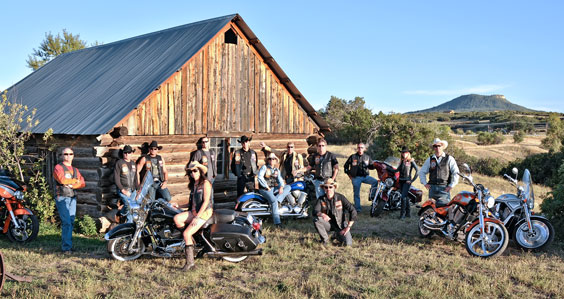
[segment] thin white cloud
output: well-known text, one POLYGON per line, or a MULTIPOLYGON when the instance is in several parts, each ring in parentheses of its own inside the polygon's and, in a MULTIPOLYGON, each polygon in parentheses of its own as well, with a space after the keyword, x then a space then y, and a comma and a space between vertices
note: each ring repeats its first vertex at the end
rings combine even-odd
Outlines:
POLYGON ((508 85, 494 84, 488 84, 486 85, 481 85, 472 87, 455 89, 450 89, 428 90, 417 90, 403 91, 404 94, 415 95, 441 96, 452 95, 458 95, 473 94, 473 93, 477 94, 490 93, 499 91, 508 87, 508 85))

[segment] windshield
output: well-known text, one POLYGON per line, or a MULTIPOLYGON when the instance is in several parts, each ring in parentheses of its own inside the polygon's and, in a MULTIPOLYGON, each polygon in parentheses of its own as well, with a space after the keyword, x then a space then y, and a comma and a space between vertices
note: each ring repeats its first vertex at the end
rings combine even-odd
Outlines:
POLYGON ((530 173, 528 169, 525 169, 524 173, 523 174, 522 181, 524 185, 523 187, 525 196, 529 199, 534 199, 533 184, 532 178, 530 173))

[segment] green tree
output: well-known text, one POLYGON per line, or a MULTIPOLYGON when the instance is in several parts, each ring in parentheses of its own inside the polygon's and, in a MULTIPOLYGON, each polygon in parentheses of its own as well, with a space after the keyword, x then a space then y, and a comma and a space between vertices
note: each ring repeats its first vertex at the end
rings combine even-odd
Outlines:
POLYGON ((541 209, 543 213, 547 216, 553 225, 559 236, 564 239, 564 164, 564 160, 562 160, 557 174, 555 180, 557 182, 555 187, 546 199, 544 199, 541 205, 541 209))
POLYGON ((333 132, 327 136, 329 140, 336 143, 361 142, 366 142, 370 130, 373 126, 373 116, 371 110, 365 107, 365 101, 363 97, 356 97, 352 100, 347 101, 347 100, 332 96, 329 101, 326 107, 319 112, 327 120, 333 132))
POLYGON ((27 64, 29 68, 36 70, 57 56, 66 53, 82 49, 86 47, 86 42, 80 39, 79 34, 74 35, 63 29, 62 36, 59 32, 55 37, 51 32, 45 34, 45 38, 41 43, 39 48, 33 50, 33 54, 28 56, 27 64))
POLYGON ((555 113, 550 113, 548 121, 548 125, 547 136, 541 142, 542 147, 549 150, 551 152, 555 152, 559 151, 562 145, 562 141, 564 138, 564 124, 561 120, 559 114, 555 113))
POLYGON ((525 135, 526 134, 522 131, 518 131, 513 135, 514 143, 519 143, 523 142, 525 135))

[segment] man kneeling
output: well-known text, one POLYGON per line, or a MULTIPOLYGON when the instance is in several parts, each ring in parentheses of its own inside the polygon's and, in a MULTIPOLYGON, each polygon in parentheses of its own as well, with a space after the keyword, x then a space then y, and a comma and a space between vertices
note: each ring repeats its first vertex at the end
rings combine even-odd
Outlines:
POLYGON ((357 212, 354 206, 348 201, 344 195, 336 192, 337 184, 332 178, 327 178, 321 186, 324 190, 325 194, 319 198, 314 208, 314 225, 321 238, 320 242, 326 245, 329 241, 328 231, 334 231, 336 234, 336 239, 348 246, 352 245, 352 238, 350 230, 356 220, 357 212))

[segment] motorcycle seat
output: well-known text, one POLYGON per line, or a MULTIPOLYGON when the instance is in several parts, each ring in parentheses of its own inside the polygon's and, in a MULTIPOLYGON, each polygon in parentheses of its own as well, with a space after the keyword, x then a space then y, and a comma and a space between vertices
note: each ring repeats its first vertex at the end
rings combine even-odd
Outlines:
POLYGON ((233 210, 223 209, 218 209, 213 211, 213 215, 210 218, 203 226, 203 228, 207 228, 209 226, 213 224, 220 223, 229 223, 235 220, 237 214, 238 213, 233 210))

